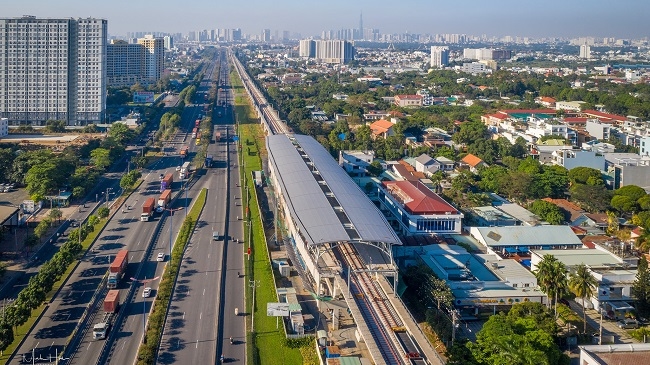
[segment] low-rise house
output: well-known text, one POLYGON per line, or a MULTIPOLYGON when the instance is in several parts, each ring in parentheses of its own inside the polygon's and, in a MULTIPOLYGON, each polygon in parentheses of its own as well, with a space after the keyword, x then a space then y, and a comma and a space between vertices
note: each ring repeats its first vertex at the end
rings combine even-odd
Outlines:
POLYGON ((345 169, 350 175, 359 177, 367 175, 367 167, 373 162, 375 154, 372 150, 363 151, 357 150, 346 150, 348 151, 341 150, 339 153, 339 165, 345 169))
POLYGON ((574 233, 569 226, 556 226, 546 225, 544 226, 517 226, 495 227, 469 227, 469 231, 470 235, 487 248, 488 253, 492 253, 505 255, 530 252, 532 250, 564 249, 581 248, 583 245, 581 241, 574 233))
POLYGON ((375 122, 374 122, 369 126, 372 132, 373 139, 382 138, 386 139, 387 137, 395 135, 395 132, 393 128, 395 124, 391 121, 385 120, 386 119, 381 119, 375 122))
POLYGON ((584 365, 601 365, 624 364, 646 364, 650 363, 650 344, 630 343, 624 344, 615 344, 599 345, 579 346, 580 350, 580 355, 579 364, 584 365))
POLYGON ((400 107, 422 107, 423 105, 423 97, 420 95, 395 95, 394 100, 395 105, 399 106, 400 107))
POLYGON ((589 167, 601 171, 605 169, 605 157, 600 153, 593 151, 587 151, 570 147, 566 147, 552 152, 552 162, 556 165, 562 166, 569 170, 576 167, 589 167))
POLYGON ((467 154, 466 156, 462 158, 459 164, 459 165, 463 167, 467 167, 474 173, 478 173, 478 169, 482 167, 486 167, 488 166, 483 160, 476 156, 472 154, 467 154))

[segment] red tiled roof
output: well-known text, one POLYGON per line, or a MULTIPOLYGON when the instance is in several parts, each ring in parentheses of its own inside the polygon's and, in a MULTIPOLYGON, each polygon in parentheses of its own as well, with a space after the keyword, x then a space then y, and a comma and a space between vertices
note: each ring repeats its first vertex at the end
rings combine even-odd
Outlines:
POLYGON ((389 121, 382 119, 381 119, 374 122, 370 125, 370 128, 374 134, 379 134, 387 132, 390 128, 392 128, 394 124, 389 121))
POLYGON ((551 97, 540 97, 540 101, 542 102, 551 103, 555 103, 556 101, 557 100, 551 97))
POLYGON ((586 122, 588 119, 589 118, 577 117, 565 117, 564 120, 567 123, 573 124, 586 123, 586 122))
MULTIPOLYGON (((577 235, 584 235, 587 233, 586 229, 576 226, 570 226, 570 229, 577 235)), ((587 245, 584 241, 583 243, 584 245, 590 248, 595 248, 595 246, 590 241, 587 245)))
POLYGON ((595 110, 584 110, 583 113, 592 116, 619 121, 626 121, 627 119, 626 117, 618 115, 607 113, 600 112, 595 110))
POLYGON ((392 195, 402 201, 406 210, 413 214, 457 214, 458 212, 455 208, 420 182, 402 181, 385 181, 383 184, 387 190, 393 192, 392 195))
POLYGON ((395 95, 395 99, 396 98, 404 100, 408 100, 409 99, 414 100, 418 100, 424 98, 420 95, 395 95))
POLYGON ((468 154, 460 161, 472 167, 475 167, 484 162, 483 161, 483 160, 476 156, 472 154, 468 154))
POLYGON ((518 110, 520 109, 516 109, 512 110, 503 110, 499 111, 500 113, 509 114, 551 114, 555 115, 557 111, 554 109, 524 109, 518 110))
POLYGON ((579 206, 565 199, 564 199, 543 198, 542 200, 552 203, 566 210, 583 211, 579 206))
POLYGON ((504 114, 500 114, 496 113, 498 114, 489 114, 488 117, 496 118, 501 120, 509 118, 508 117, 508 116, 504 114))

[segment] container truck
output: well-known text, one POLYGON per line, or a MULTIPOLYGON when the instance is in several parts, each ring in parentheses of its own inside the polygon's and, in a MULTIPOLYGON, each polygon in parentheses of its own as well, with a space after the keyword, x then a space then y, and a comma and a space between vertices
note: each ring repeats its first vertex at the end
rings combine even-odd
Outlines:
POLYGON ((189 175, 190 169, 190 162, 188 161, 181 166, 181 169, 179 175, 180 179, 184 179, 189 175))
POLYGON ((173 179, 173 173, 170 173, 166 174, 161 182, 161 192, 168 189, 172 189, 173 179))
POLYGON ((172 190, 168 189, 162 192, 158 199, 157 206, 156 210, 160 213, 166 208, 169 203, 171 199, 171 194, 172 190))
POLYGON ((104 301, 103 306, 104 313, 100 322, 94 325, 93 330, 93 339, 96 340, 105 339, 112 326, 114 318, 119 308, 119 290, 109 290, 104 301))
POLYGON ((107 281, 107 288, 112 289, 116 288, 124 273, 128 264, 128 250, 119 250, 115 258, 109 267, 109 275, 107 281))
POLYGON ((150 219, 153 215, 155 207, 155 199, 152 197, 146 199, 142 206, 142 211, 141 215, 140 220, 144 222, 149 221, 150 219))

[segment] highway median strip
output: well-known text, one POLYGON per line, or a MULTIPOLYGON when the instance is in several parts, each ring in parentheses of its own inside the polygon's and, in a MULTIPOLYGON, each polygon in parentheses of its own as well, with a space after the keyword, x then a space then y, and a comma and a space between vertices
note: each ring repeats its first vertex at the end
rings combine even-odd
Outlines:
POLYGON ((181 227, 178 235, 174 243, 171 256, 165 268, 154 303, 153 308, 149 316, 145 336, 145 342, 139 347, 137 362, 138 365, 145 365, 154 364, 156 355, 161 339, 168 307, 172 297, 174 285, 179 272, 184 252, 207 199, 207 189, 203 188, 199 194, 191 208, 181 227))

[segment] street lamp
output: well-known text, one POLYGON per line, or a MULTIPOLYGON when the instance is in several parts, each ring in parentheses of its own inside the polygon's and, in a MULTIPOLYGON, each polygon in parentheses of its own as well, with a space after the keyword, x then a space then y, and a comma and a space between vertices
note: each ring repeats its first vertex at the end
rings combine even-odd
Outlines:
MULTIPOLYGON (((143 297, 143 335, 142 339, 143 343, 144 343, 146 335, 146 298, 143 297)), ((156 280, 160 277, 158 276, 151 279, 147 279, 139 280, 133 277, 130 278, 132 284, 138 283, 142 283, 144 288, 149 282, 151 282, 156 280)))
POLYGON ((175 211, 181 210, 184 208, 178 208, 174 209, 168 208, 167 209, 163 209, 170 213, 170 234, 169 239, 170 237, 169 252, 169 260, 171 260, 172 254, 173 241, 172 237, 173 223, 173 216, 175 211))
POLYGON ((248 285, 252 288, 253 292, 252 298, 251 317, 251 332, 254 332, 254 322, 255 302, 255 298, 256 288, 260 286, 260 280, 250 280, 248 285))

